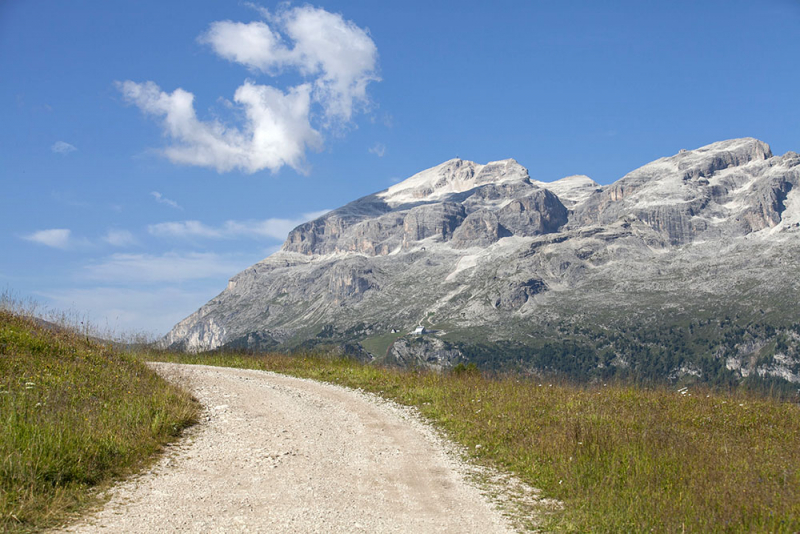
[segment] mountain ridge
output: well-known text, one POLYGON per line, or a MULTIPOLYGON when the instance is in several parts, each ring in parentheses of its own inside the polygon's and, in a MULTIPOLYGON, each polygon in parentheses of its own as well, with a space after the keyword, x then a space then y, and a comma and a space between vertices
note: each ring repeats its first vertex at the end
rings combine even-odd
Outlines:
MULTIPOLYGON (((732 313, 741 324, 762 319, 785 329, 793 325, 790 300, 800 293, 797 277, 791 270, 800 247, 800 156, 792 152, 775 157, 767 144, 751 137, 718 142, 650 162, 605 187, 580 174, 549 183, 532 180, 526 169, 512 159, 480 164, 454 158, 384 190, 353 201, 291 231, 280 251, 233 277, 226 290, 179 324, 164 338, 163 345, 190 350, 211 350, 226 346, 277 349, 328 344, 339 346, 361 358, 442 368, 475 358, 498 343, 511 344, 504 360, 526 367, 516 356, 530 353, 535 369, 546 344, 563 343, 564 331, 585 328, 600 331, 618 328, 638 315, 669 314, 673 303, 684 302, 680 326, 691 314, 721 320, 732 313), (435 332, 421 336, 405 335, 422 323, 435 332), (709 278, 721 259, 731 267, 709 278), (753 299, 746 287, 760 288, 753 299), (755 300, 774 305, 754 307, 755 300)), ((745 378, 760 369, 753 357, 721 339, 702 356, 731 377, 745 378)), ((594 369, 628 370, 638 355, 615 346, 599 347, 590 334, 568 335, 593 349, 594 369)), ((761 373, 800 382, 800 360, 792 350, 772 351, 770 363, 778 356, 777 371, 761 373)), ((679 362, 666 375, 687 366, 679 362)))

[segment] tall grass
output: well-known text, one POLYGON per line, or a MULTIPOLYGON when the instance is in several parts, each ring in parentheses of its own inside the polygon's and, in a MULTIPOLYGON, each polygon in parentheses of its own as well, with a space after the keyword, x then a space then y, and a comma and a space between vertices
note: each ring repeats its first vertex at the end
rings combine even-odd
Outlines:
POLYGON ((568 532, 800 532, 800 406, 747 393, 722 393, 700 390, 644 389, 625 385, 587 386, 541 382, 516 376, 487 377, 465 368, 450 374, 394 370, 359 364, 353 361, 308 355, 295 357, 279 355, 250 356, 239 354, 188 355, 153 355, 149 358, 270 370, 364 389, 416 407, 457 441, 467 446, 475 457, 503 468, 565 503, 564 510, 546 517, 546 530, 568 532))
POLYGON ((33 531, 60 523, 69 514, 92 500, 90 490, 143 465, 163 444, 171 440, 196 418, 197 406, 190 396, 161 379, 141 362, 91 339, 89 335, 0 309, 0 531, 33 531))

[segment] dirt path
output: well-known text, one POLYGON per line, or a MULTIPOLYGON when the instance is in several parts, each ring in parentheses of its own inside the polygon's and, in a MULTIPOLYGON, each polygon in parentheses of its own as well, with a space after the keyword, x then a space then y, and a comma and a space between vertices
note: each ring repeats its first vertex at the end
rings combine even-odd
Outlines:
POLYGON ((206 408, 205 421, 190 432, 190 436, 151 471, 116 488, 109 503, 99 512, 66 531, 70 532, 370 532, 435 532, 484 533, 512 531, 504 519, 472 485, 466 483, 458 462, 431 430, 400 407, 339 387, 263 372, 200 366, 156 364, 156 368, 166 377, 184 382, 206 408))

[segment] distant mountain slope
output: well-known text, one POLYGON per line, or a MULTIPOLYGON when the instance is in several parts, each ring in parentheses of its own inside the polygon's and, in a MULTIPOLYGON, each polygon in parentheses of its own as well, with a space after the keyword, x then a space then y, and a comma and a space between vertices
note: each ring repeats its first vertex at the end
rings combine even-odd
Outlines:
POLYGON ((515 366, 587 377, 620 374, 731 382, 748 376, 800 382, 800 328, 797 305, 800 294, 800 156, 792 152, 776 157, 762 141, 746 138, 720 142, 652 162, 603 187, 582 175, 547 183, 531 180, 526 169, 510 159, 484 165, 456 159, 421 172, 384 191, 357 200, 292 230, 280 251, 233 277, 226 290, 179 324, 163 339, 166 346, 196 351, 231 346, 261 349, 335 344, 365 359, 444 367, 469 359, 494 367, 515 366), (421 336, 408 334, 419 324, 429 331, 421 336))

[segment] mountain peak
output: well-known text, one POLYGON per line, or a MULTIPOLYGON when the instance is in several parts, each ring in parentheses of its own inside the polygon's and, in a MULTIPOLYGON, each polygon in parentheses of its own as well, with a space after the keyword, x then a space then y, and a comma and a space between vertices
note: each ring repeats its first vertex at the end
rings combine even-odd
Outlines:
POLYGON ((674 179, 687 179, 708 177, 717 172, 733 167, 740 167, 751 163, 763 161, 772 157, 771 148, 765 143, 753 138, 739 138, 714 143, 691 150, 682 150, 677 154, 659 159, 631 172, 619 181, 623 182, 662 175, 670 176, 674 179))
POLYGON ((456 158, 426 170, 422 171, 378 194, 386 203, 393 207, 405 204, 423 201, 441 200, 448 195, 465 192, 478 186, 490 183, 517 182, 530 182, 527 170, 513 159, 508 159, 490 162, 484 165, 473 162, 456 158))
POLYGON ((773 155, 768 144, 752 137, 746 137, 744 138, 736 138, 717 142, 709 144, 691 151, 681 151, 678 156, 687 153, 706 154, 716 152, 730 152, 739 155, 747 161, 768 159, 773 155))
POLYGON ((714 172, 729 167, 744 165, 754 161, 761 161, 771 158, 773 155, 768 144, 754 138, 747 137, 727 140, 713 143, 691 150, 684 149, 672 156, 661 158, 629 174, 633 174, 645 169, 669 166, 678 171, 694 170, 705 173, 714 172))
POLYGON ((667 235, 671 244, 680 245, 696 240, 739 235, 777 226, 785 207, 786 196, 793 186, 785 177, 770 174, 772 153, 767 144, 753 138, 739 138, 714 143, 692 150, 682 150, 676 155, 661 158, 632 171, 616 182, 602 188, 601 193, 592 196, 577 209, 571 224, 586 224, 591 221, 606 224, 627 217, 645 221, 647 225, 667 235))
POLYGON ((557 196, 567 206, 571 208, 584 201, 602 186, 589 177, 584 175, 571 175, 552 182, 543 182, 535 181, 535 185, 548 189, 557 196))

